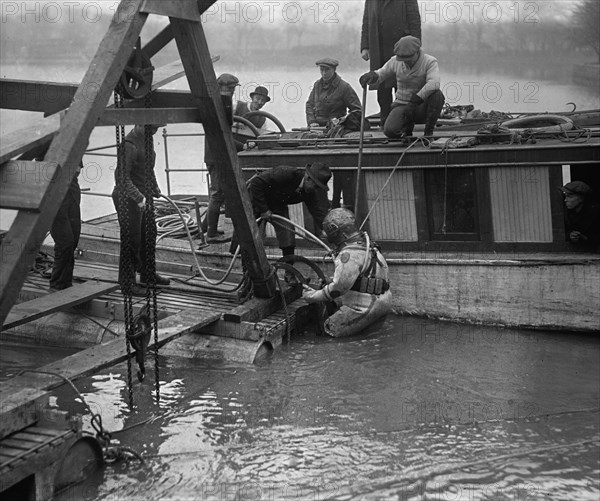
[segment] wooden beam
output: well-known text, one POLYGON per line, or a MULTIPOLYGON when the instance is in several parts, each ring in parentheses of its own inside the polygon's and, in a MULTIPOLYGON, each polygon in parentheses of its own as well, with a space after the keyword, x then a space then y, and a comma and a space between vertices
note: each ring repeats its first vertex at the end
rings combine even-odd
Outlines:
POLYGON ((149 59, 150 59, 166 46, 174 37, 170 24, 159 33, 151 40, 143 46, 142 50, 149 59))
MULTIPOLYGON (((175 61, 159 68, 153 74, 154 82, 152 85, 152 90, 158 89, 186 75, 181 61, 175 61)), ((219 60, 220 56, 218 55, 210 58, 213 63, 219 60)))
POLYGON ((39 419, 40 412, 47 408, 49 394, 46 391, 29 388, 23 388, 11 394, 3 396, 0 400, 0 439, 5 437, 10 434, 36 423, 39 419))
POLYGON ((122 108, 124 109, 110 108, 106 109, 98 121, 97 126, 147 124, 191 123, 196 123, 200 122, 200 115, 197 107, 189 108, 122 108))
MULTIPOLYGON (((5 109, 14 109, 28 111, 40 111, 51 114, 66 108, 70 105, 77 91, 78 84, 74 83, 65 83, 42 81, 34 81, 15 79, 6 79, 2 78, 0 81, 0 108, 5 109)), ((88 90, 92 92, 92 87, 88 90)))
POLYGON ((50 141, 58 131, 60 127, 60 117, 57 115, 40 120, 31 126, 3 135, 0 144, 0 165, 22 154, 50 141))
POLYGON ((115 284, 99 283, 92 281, 75 285, 72 287, 25 302, 14 306, 7 317, 1 329, 2 331, 51 314, 58 311, 63 311, 74 306, 84 303, 98 297, 116 290, 119 286, 115 284))
POLYGON ((71 177, 64 175, 57 176, 57 182, 51 183, 42 202, 43 210, 38 214, 23 211, 19 212, 6 236, 0 249, 1 272, 0 277, 0 322, 3 322, 15 301, 27 273, 66 193, 87 146, 90 134, 102 113, 119 79, 148 15, 139 12, 143 0, 121 0, 110 26, 75 95, 72 104, 61 125, 60 130, 52 143, 44 160, 56 163, 63 170, 71 173, 71 177))
POLYGON ((52 162, 41 162, 17 160, 0 165, 0 208, 6 209, 39 211, 42 200, 49 185, 53 182, 58 166, 52 162))
MULTIPOLYGON (((0 108, 18 110, 40 112, 51 115, 67 108, 71 105, 79 84, 71 83, 45 82, 38 82, 27 80, 14 80, 0 79, 0 108)), ((197 105, 189 91, 181 90, 156 90, 152 95, 153 106, 160 108, 185 107, 193 107, 197 105)), ((139 108, 145 106, 144 99, 138 100, 125 100, 124 108, 139 108)), ((92 91, 97 87, 92 85, 82 96, 94 97, 92 91)), ((31 137, 36 132, 33 126, 28 136, 31 137)), ((2 150, 4 150, 5 137, 12 135, 10 134, 3 136, 2 150)), ((163 79, 168 76, 163 73, 163 79)))
MULTIPOLYGON (((227 322, 237 323, 248 322, 256 322, 270 315, 283 307, 280 294, 270 299, 253 298, 246 302, 234 308, 228 312, 223 314, 223 320, 227 322)), ((301 297, 301 287, 289 287, 284 292, 284 296, 287 304, 291 304, 301 297)))
MULTIPOLYGON (((250 277, 253 282, 255 295, 262 298, 271 297, 275 294, 275 277, 271 273, 271 267, 268 261, 258 227, 254 219, 253 212, 245 182, 237 161, 237 155, 230 126, 225 116, 224 108, 217 88, 216 79, 201 23, 171 18, 171 22, 190 88, 200 110, 202 122, 220 173, 224 194, 242 250, 242 254, 250 277)), ((202 12, 214 2, 198 1, 202 12)))
POLYGON ((150 14, 155 14, 175 18, 183 19, 197 22, 201 21, 201 14, 196 1, 192 0, 171 0, 167 1, 161 0, 145 0, 143 5, 141 11, 150 14))
MULTIPOLYGON (((58 373, 72 381, 95 373, 101 370, 126 360, 127 356, 124 339, 116 339, 105 344, 97 345, 64 358, 37 369, 38 372, 58 373)), ((162 346, 168 342, 190 332, 198 330, 220 319, 220 312, 200 312, 194 308, 182 311, 159 321, 158 326, 159 337, 158 346, 162 346)), ((2 414, 8 410, 3 403, 9 401, 13 406, 17 406, 21 403, 10 396, 24 389, 38 390, 29 392, 30 398, 39 398, 39 392, 52 389, 64 385, 64 380, 52 375, 24 371, 24 373, 0 384, 0 421, 4 420, 2 414)), ((149 349, 154 346, 154 337, 149 342, 149 349)))

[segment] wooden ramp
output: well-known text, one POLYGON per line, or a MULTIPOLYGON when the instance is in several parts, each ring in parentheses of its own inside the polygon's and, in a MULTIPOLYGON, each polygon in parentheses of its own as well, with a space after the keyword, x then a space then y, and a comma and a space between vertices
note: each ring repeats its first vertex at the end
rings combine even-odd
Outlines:
POLYGON ((66 289, 49 294, 14 306, 2 326, 1 330, 5 330, 51 314, 58 311, 63 311, 74 306, 79 305, 115 290, 119 287, 117 284, 112 284, 92 282, 86 282, 66 289))

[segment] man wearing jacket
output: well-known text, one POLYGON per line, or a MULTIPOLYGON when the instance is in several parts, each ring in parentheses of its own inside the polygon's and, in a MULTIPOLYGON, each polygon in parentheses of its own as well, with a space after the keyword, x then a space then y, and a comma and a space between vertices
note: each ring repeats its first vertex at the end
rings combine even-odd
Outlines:
MULTIPOLYGON (((154 172, 154 167, 156 156, 152 140, 148 159, 146 153, 146 125, 136 125, 126 137, 121 147, 124 148, 124 163, 118 163, 115 173, 115 185, 112 195, 119 222, 121 243, 119 267, 119 282, 122 289, 130 290, 132 295, 145 296, 145 289, 136 283, 135 271, 140 273, 141 282, 146 283, 149 277, 145 276, 147 260, 150 252, 154 252, 154 243, 156 239, 156 227, 150 228, 150 234, 147 233, 145 202, 148 197, 158 198, 161 194, 154 172), (147 171, 146 166, 146 160, 150 165, 150 179, 146 182, 147 171), (126 266, 126 260, 130 260, 132 267, 126 266)), ((170 279, 155 274, 155 285, 166 285, 170 284, 170 279)), ((150 131, 153 136, 161 125, 149 125, 150 131)))
POLYGON ((421 51, 421 43, 418 38, 411 36, 405 36, 396 42, 394 46, 394 55, 379 69, 363 74, 359 80, 362 87, 382 82, 391 77, 395 77, 397 86, 396 96, 389 115, 384 124, 384 134, 390 138, 411 137, 415 123, 425 124, 424 136, 432 136, 436 123, 444 104, 445 98, 440 89, 440 77, 437 59, 421 51))
POLYGON ((350 84, 342 79, 336 72, 339 62, 331 58, 324 58, 316 61, 316 65, 320 67, 321 78, 314 83, 313 88, 305 105, 307 126, 311 127, 326 126, 331 119, 344 117, 348 112, 361 111, 361 103, 356 93, 350 84))
MULTIPOLYGON (((278 166, 260 173, 249 180, 248 186, 255 218, 261 218, 266 221, 270 221, 273 214, 289 219, 288 205, 304 202, 314 220, 317 234, 321 233, 323 220, 329 209, 329 202, 327 196, 327 184, 331 177, 331 171, 326 164, 316 162, 303 168, 288 166, 278 166)), ((277 240, 284 256, 293 255, 295 250, 295 237, 293 232, 274 223, 277 240)))
MULTIPOLYGON (((361 55, 364 60, 370 62, 370 70, 374 71, 382 67, 393 55, 393 48, 396 41, 405 36, 411 35, 421 40, 421 20, 417 0, 366 0, 364 10, 361 34, 361 55)), ((382 127, 390 112, 393 99, 393 91, 396 87, 396 78, 390 78, 378 83, 377 90, 377 98, 380 108, 380 122, 382 127)))

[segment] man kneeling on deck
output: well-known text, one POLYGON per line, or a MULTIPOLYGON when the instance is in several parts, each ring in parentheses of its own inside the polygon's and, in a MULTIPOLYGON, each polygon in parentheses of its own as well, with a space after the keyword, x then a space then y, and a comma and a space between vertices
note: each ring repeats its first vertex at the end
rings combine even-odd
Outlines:
POLYGON ((320 289, 314 290, 308 286, 304 286, 303 297, 308 303, 325 302, 334 302, 338 309, 324 323, 325 332, 334 337, 345 337, 357 333, 388 313, 391 309, 391 298, 388 265, 375 244, 370 241, 367 234, 358 230, 353 213, 346 209, 339 208, 330 211, 322 223, 328 239, 335 247, 335 268, 333 280, 320 289))
POLYGON ((363 88, 383 82, 389 78, 395 76, 397 81, 397 93, 390 112, 385 122, 381 124, 385 135, 390 138, 400 138, 412 136, 415 123, 425 124, 424 136, 431 137, 444 104, 445 98, 440 88, 440 77, 437 59, 421 51, 421 43, 419 39, 413 36, 404 36, 394 46, 394 56, 385 63, 380 69, 366 73, 360 77, 359 82, 363 88))

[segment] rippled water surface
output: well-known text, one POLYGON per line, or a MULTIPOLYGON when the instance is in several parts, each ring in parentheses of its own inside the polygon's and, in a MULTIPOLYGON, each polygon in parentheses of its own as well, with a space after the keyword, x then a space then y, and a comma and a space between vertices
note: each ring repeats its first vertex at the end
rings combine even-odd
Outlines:
MULTIPOLYGON (((136 462, 108 467, 97 476, 58 498, 101 500, 359 500, 549 500, 597 500, 599 495, 599 392, 600 342, 596 336, 501 330, 464 326, 391 316, 380 326, 352 339, 336 340, 306 336, 296 338, 257 365, 230 364, 171 357, 160 359, 161 400, 158 406, 153 399, 153 371, 149 369, 147 382, 134 384, 135 409, 127 406, 127 370, 124 364, 76 384, 94 411, 102 414, 104 427, 115 432, 114 440, 141 453, 147 462, 142 467, 136 462)), ((69 389, 57 392, 59 405, 84 411, 69 389)))

